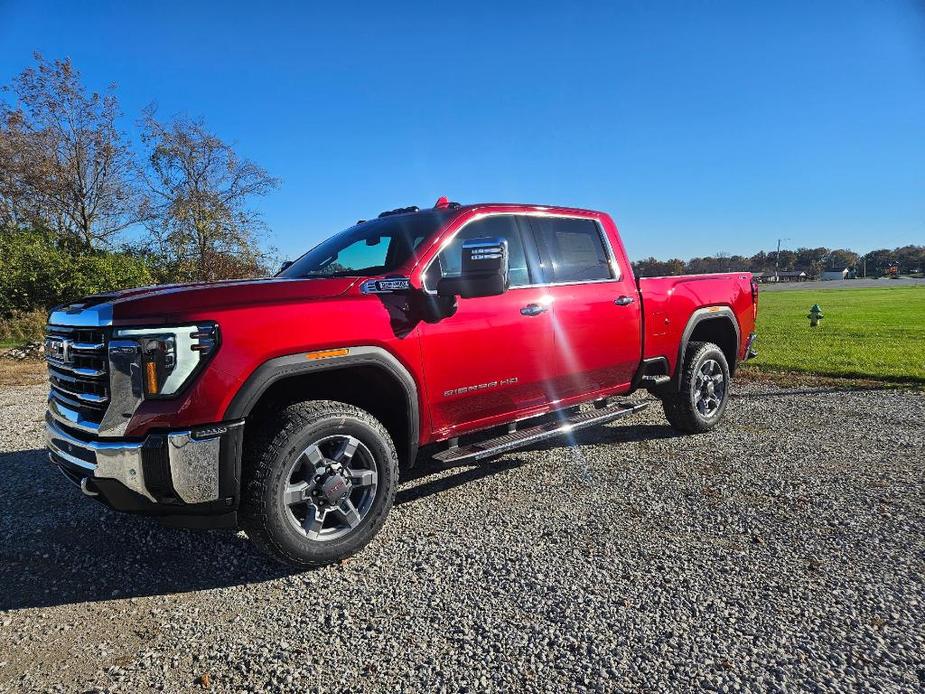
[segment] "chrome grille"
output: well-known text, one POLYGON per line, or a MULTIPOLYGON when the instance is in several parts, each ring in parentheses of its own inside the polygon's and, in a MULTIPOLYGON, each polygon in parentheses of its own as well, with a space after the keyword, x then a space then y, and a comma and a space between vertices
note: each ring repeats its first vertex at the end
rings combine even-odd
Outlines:
POLYGON ((107 334, 102 328, 56 325, 48 325, 46 329, 46 360, 48 365, 51 397, 67 407, 78 412, 82 419, 98 423, 102 420, 110 399, 109 387, 108 362, 106 352, 107 334))

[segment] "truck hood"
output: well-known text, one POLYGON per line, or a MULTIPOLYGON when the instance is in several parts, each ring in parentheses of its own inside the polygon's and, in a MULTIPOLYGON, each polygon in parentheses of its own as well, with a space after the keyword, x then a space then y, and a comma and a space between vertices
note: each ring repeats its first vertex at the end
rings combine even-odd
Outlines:
POLYGON ((213 310, 224 310, 264 304, 276 304, 327 299, 340 296, 358 282, 358 278, 293 279, 286 278, 266 278, 152 286, 129 289, 92 296, 54 310, 51 319, 53 323, 72 324, 76 321, 94 324, 123 324, 140 321, 157 322, 175 320, 177 316, 213 310))

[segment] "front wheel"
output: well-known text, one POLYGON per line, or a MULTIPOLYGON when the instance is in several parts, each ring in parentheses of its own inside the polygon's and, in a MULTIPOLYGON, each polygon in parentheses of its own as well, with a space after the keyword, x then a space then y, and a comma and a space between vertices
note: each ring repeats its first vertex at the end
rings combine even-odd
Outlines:
POLYGON ((342 560, 363 548, 380 529, 393 502, 398 473, 396 452, 391 438, 381 423, 365 411, 348 404, 331 401, 311 401, 292 404, 279 413, 267 431, 248 442, 245 451, 240 523, 250 539, 268 554, 283 562, 306 568, 320 566, 342 560))
POLYGON ((729 367, 724 354, 717 345, 707 342, 690 342, 687 347, 680 373, 680 386, 677 391, 673 391, 662 396, 663 409, 670 425, 676 430, 687 433, 702 433, 713 429, 721 418, 728 402, 730 377, 729 367))

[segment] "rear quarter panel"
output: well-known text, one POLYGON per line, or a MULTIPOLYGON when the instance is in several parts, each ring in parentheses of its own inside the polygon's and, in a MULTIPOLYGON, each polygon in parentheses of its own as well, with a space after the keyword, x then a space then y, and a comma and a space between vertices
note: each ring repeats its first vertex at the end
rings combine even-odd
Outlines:
POLYGON ((644 358, 664 357, 668 360, 670 373, 674 373, 678 360, 680 344, 686 326, 695 311, 702 308, 714 306, 727 307, 733 311, 738 322, 739 332, 738 358, 743 359, 747 337, 754 328, 754 314, 751 287, 751 273, 725 273, 705 275, 692 275, 638 279, 642 298, 644 321, 644 358))

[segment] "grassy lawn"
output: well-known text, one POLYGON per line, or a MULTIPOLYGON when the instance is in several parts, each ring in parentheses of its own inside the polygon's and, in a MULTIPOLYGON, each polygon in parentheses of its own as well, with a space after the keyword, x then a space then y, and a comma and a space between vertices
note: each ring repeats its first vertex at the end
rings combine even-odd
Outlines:
POLYGON ((895 288, 876 288, 765 292, 760 294, 756 349, 760 356, 748 364, 760 370, 793 371, 835 376, 884 380, 925 382, 925 287, 899 287, 895 288), (824 317, 817 328, 809 327, 808 312, 813 303, 820 304, 824 317))

